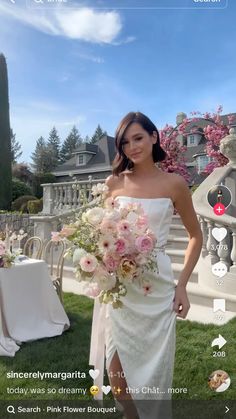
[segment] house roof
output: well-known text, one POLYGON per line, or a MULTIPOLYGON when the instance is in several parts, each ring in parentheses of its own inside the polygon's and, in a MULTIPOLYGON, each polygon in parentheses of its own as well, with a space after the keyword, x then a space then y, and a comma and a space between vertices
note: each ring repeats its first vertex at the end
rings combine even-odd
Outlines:
POLYGON ((81 152, 85 152, 87 151, 96 153, 98 150, 98 145, 96 144, 85 143, 81 143, 79 147, 73 152, 73 154, 77 154, 81 152))
MULTIPOLYGON (((186 129, 186 133, 187 135, 191 133, 191 130, 195 127, 199 128, 198 129, 198 133, 202 133, 202 137, 198 145, 196 146, 189 146, 184 154, 186 161, 186 162, 190 163, 194 161, 197 154, 206 154, 205 149, 206 143, 206 139, 204 136, 203 128, 214 123, 209 120, 207 120, 203 118, 198 118, 200 119, 196 121, 192 121, 187 125, 186 129)), ((236 121, 236 113, 229 113, 231 114, 222 115, 221 118, 224 123, 224 124, 229 125, 228 116, 234 116, 235 118, 235 123, 236 121)), ((186 135, 183 137, 186 138, 186 135)))
MULTIPOLYGON (((196 117, 197 119, 190 122, 188 124, 186 128, 186 132, 187 134, 191 133, 191 130, 195 127, 200 128, 203 132, 203 128, 204 128, 208 125, 214 124, 214 122, 209 119, 200 118, 196 117)), ((230 116, 235 117, 235 123, 236 121, 236 113, 228 113, 230 114, 223 115, 222 114, 221 119, 225 125, 227 125, 229 124, 228 117, 230 116)))
POLYGON ((70 171, 76 171, 85 173, 88 172, 90 173, 92 168, 94 172, 101 170, 105 167, 109 169, 114 158, 116 153, 115 148, 115 142, 114 138, 107 135, 101 137, 101 139, 94 144, 85 143, 80 145, 76 151, 73 157, 64 163, 56 167, 52 173, 54 174, 58 174, 70 171), (87 151, 92 152, 96 150, 96 152, 90 159, 86 165, 76 166, 77 156, 80 152, 87 151))

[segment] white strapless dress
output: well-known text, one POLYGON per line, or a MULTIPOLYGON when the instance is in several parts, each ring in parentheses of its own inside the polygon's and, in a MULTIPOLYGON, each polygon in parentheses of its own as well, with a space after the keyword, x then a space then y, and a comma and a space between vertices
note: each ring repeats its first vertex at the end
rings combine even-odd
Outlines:
MULTIPOLYGON (((94 384, 101 388, 103 381, 104 359, 104 349, 106 354, 106 363, 108 369, 115 351, 117 351, 131 395, 134 400, 166 400, 171 399, 171 391, 174 365, 175 349, 175 337, 176 315, 173 309, 173 302, 175 291, 175 284, 169 256, 164 253, 173 213, 173 204, 170 198, 155 198, 151 199, 122 196, 117 196, 120 205, 124 206, 131 202, 138 202, 142 204, 143 208, 149 219, 149 226, 156 235, 159 250, 157 254, 158 274, 148 271, 147 276, 152 284, 152 292, 146 296, 139 285, 132 283, 127 286, 127 295, 121 299, 124 305, 121 309, 113 309, 111 305, 100 305, 96 298, 94 309, 90 355, 90 365, 94 365, 96 369, 99 369, 100 373, 94 384)), ((157 417, 156 412, 151 413, 149 404, 136 403, 140 419, 152 419, 157 417)), ((101 390, 97 398, 102 398, 101 390)))

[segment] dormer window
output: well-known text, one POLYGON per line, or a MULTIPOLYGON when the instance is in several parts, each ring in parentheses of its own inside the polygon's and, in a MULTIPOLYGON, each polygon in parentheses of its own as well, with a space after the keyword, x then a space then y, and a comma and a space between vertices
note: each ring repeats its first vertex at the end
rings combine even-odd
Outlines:
POLYGON ((76 166, 81 166, 86 164, 86 155, 82 154, 78 154, 77 157, 76 162, 76 166))
POLYGON ((190 145, 194 145, 195 141, 194 135, 189 135, 189 143, 190 145))
POLYGON ((187 146, 190 147, 199 145, 201 139, 201 135, 198 133, 192 133, 187 136, 187 146))

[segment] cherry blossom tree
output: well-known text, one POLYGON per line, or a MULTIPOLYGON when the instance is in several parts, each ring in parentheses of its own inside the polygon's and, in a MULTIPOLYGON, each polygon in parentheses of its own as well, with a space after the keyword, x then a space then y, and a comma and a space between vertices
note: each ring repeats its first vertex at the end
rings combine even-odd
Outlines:
POLYGON ((175 172, 183 176, 187 182, 190 177, 187 170, 186 161, 184 154, 186 147, 179 144, 177 137, 180 134, 185 135, 194 133, 199 130, 198 126, 198 122, 203 120, 209 123, 203 128, 203 132, 206 139, 206 146, 205 151, 208 156, 212 158, 212 160, 205 168, 204 173, 208 175, 217 167, 223 166, 228 163, 228 159, 222 154, 220 152, 219 148, 221 139, 225 137, 229 132, 230 125, 236 122, 236 119, 234 115, 227 115, 227 122, 223 121, 221 114, 223 109, 220 105, 216 112, 210 113, 209 112, 203 113, 196 111, 190 113, 191 117, 187 117, 178 125, 175 128, 167 124, 160 133, 160 138, 161 144, 167 153, 167 158, 161 164, 162 169, 168 172, 175 172), (196 123, 196 125, 189 131, 189 124, 196 123))
POLYGON ((206 174, 210 174, 216 167, 220 167, 225 165, 228 163, 228 159, 219 151, 220 142, 225 136, 229 134, 230 125, 235 121, 235 115, 228 115, 226 124, 223 120, 221 115, 223 110, 222 106, 219 106, 216 112, 211 113, 207 112, 203 114, 199 112, 192 112, 191 114, 193 115, 196 122, 200 119, 204 119, 210 123, 206 126, 205 126, 203 130, 205 137, 207 141, 205 150, 207 155, 213 159, 206 167, 204 171, 206 174))
POLYGON ((176 129, 170 125, 166 125, 160 132, 160 141, 161 145, 167 154, 166 158, 160 165, 163 170, 169 172, 174 172, 179 174, 183 176, 187 182, 190 180, 190 177, 187 169, 186 162, 184 155, 186 148, 185 146, 181 146, 177 138, 179 131, 180 126, 176 129))

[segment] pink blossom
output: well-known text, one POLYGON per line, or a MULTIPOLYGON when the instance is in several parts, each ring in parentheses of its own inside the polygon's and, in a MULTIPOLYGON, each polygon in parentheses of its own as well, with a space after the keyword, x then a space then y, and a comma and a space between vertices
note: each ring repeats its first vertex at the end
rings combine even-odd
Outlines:
POLYGON ((116 252, 120 255, 122 255, 126 253, 128 248, 127 242, 124 238, 120 237, 116 240, 115 244, 115 248, 116 252))
POLYGON ((129 222, 125 220, 121 220, 117 225, 117 229, 119 233, 127 235, 128 233, 129 235, 131 231, 131 227, 129 222))
POLYGON ((143 284, 143 288, 142 286, 144 293, 145 296, 151 293, 152 293, 152 287, 150 283, 143 284))
POLYGON ((118 208, 119 206, 119 202, 112 197, 110 197, 106 199, 104 203, 105 208, 110 209, 108 210, 113 210, 114 208, 118 208))
POLYGON ((51 232, 51 240, 54 242, 58 242, 62 240, 61 235, 60 237, 60 232, 51 232))
POLYGON ((109 272, 113 272, 118 268, 119 264, 119 260, 115 255, 109 254, 108 253, 103 256, 103 261, 106 267, 106 268, 109 272))
POLYGON ((101 236, 98 243, 99 248, 102 253, 110 251, 113 251, 114 247, 114 240, 112 236, 111 235, 107 235, 105 236, 101 236))
POLYGON ((82 270, 86 272, 92 272, 94 271, 96 267, 98 262, 97 261, 96 257, 90 254, 88 254, 84 256, 80 259, 79 265, 80 264, 82 270))
POLYGON ((135 243, 137 250, 141 252, 150 252, 153 248, 153 240, 148 236, 140 236, 136 239, 135 243))

